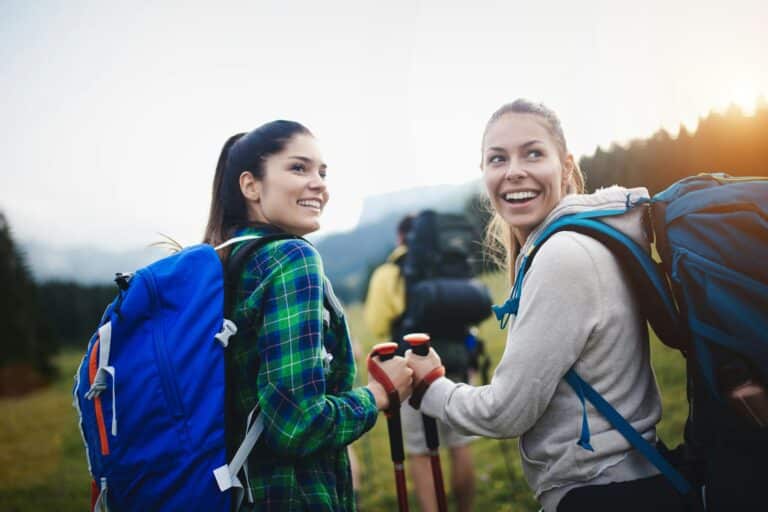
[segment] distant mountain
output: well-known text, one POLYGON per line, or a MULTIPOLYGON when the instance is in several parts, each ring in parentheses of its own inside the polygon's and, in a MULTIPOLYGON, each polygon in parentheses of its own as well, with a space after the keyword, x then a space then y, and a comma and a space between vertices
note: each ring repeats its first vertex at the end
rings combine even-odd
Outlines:
MULTIPOLYGON (((410 189, 366 198, 358 227, 350 231, 330 234, 316 239, 310 237, 323 258, 326 271, 341 299, 348 302, 360 300, 367 287, 367 280, 372 269, 383 261, 395 243, 395 232, 397 224, 404 215, 428 208, 448 212, 458 212, 464 209, 468 200, 479 188, 478 180, 461 185, 445 185, 410 189)), ((41 241, 20 241, 20 246, 36 281, 41 282, 56 280, 72 281, 84 284, 110 284, 116 272, 132 272, 170 253, 165 249, 153 247, 117 252, 92 247, 58 248, 41 241)))
POLYGON ((359 222, 360 226, 379 221, 393 214, 400 215, 406 212, 414 212, 426 208, 432 208, 439 211, 454 212, 461 211, 467 199, 472 192, 479 189, 479 179, 471 182, 459 185, 442 185, 414 188, 368 197, 365 202, 359 222))
POLYGON ((351 302, 363 299, 370 274, 375 267, 383 262, 388 254, 394 247, 396 240, 396 226, 404 215, 417 212, 427 208, 442 212, 463 212, 468 201, 479 189, 479 180, 461 185, 448 185, 416 188, 367 198, 364 204, 360 222, 357 228, 347 232, 328 235, 317 241, 315 245, 322 256, 326 272, 340 298, 345 301, 351 302))
POLYGON ((112 282, 116 272, 132 272, 156 260, 169 254, 168 250, 155 247, 149 247, 142 249, 122 251, 112 251, 91 247, 58 248, 41 241, 23 241, 19 244, 24 254, 25 259, 37 282, 56 281, 72 281, 88 285, 108 284, 112 282))

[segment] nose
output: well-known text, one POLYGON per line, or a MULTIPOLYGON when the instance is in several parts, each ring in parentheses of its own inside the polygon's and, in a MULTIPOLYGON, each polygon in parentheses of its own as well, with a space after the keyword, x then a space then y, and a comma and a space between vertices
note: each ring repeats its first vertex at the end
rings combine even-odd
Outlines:
POLYGON ((506 180, 514 181, 519 180, 525 177, 526 173, 525 169, 521 162, 515 158, 510 159, 510 160, 504 176, 506 180))
POLYGON ((314 190, 324 190, 327 188, 327 184, 319 172, 312 173, 312 177, 309 182, 309 187, 314 190))

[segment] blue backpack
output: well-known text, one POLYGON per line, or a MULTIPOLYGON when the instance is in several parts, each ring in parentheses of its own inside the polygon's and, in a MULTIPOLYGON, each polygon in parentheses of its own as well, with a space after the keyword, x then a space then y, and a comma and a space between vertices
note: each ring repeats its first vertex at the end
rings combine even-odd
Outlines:
POLYGON ((73 393, 90 472, 93 478, 92 507, 94 511, 206 510, 229 511, 243 499, 243 490, 238 475, 263 427, 259 415, 252 412, 245 438, 231 461, 227 462, 225 348, 238 327, 224 315, 229 309, 240 271, 248 256, 270 241, 290 237, 287 233, 262 237, 246 236, 231 239, 215 249, 206 244, 192 246, 130 274, 118 274, 119 295, 107 308, 92 338, 76 375, 73 393), (216 250, 245 241, 229 260, 226 275, 216 250))
MULTIPOLYGON (((735 361, 759 382, 768 383, 768 241, 768 178, 733 178, 724 174, 703 174, 678 181, 649 200, 614 211, 587 212, 563 216, 551 224, 536 240, 530 252, 524 256, 509 299, 502 306, 493 306, 497 317, 503 324, 508 314, 517 314, 524 275, 542 244, 557 231, 575 231, 598 239, 616 255, 639 298, 640 307, 659 338, 667 345, 681 350, 687 356, 689 372, 704 377, 697 384, 716 402, 726 402, 719 370, 726 364, 735 361), (633 208, 644 208, 649 235, 655 235, 656 247, 662 261, 658 264, 646 250, 624 234, 600 219, 606 217, 625 214, 633 208)), ((687 479, 650 444, 593 388, 572 369, 564 376, 583 404, 582 429, 578 445, 592 451, 585 402, 589 401, 635 448, 646 456, 670 481, 681 494, 690 496, 693 489, 687 479)))

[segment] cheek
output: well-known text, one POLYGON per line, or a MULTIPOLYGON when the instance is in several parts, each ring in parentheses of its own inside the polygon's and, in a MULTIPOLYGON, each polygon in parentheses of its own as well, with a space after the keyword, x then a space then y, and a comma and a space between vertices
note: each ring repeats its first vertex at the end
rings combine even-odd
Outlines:
POLYGON ((286 196, 285 192, 281 187, 277 186, 278 187, 271 187, 262 194, 261 204, 265 213, 273 217, 279 217, 282 212, 286 211, 286 205, 290 202, 290 198, 286 196))
POLYGON ((492 172, 484 170, 482 176, 485 188, 487 193, 488 193, 489 197, 493 198, 495 194, 494 195, 494 190, 498 184, 498 180, 497 180, 492 172))
POLYGON ((497 195, 493 192, 494 188, 492 182, 486 178, 484 174, 484 186, 486 194, 491 204, 496 208, 496 197, 497 195))

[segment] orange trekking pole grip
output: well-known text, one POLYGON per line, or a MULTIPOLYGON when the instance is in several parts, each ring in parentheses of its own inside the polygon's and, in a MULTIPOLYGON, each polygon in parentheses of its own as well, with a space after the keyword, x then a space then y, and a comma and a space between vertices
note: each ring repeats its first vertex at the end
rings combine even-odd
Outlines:
MULTIPOLYGON (((422 413, 422 418, 426 441, 427 446, 429 450, 430 462, 434 483, 437 502, 439 512, 447 512, 447 504, 439 452, 439 438, 436 421, 433 417, 427 415, 422 413)), ((430 348, 430 338, 428 334, 422 333, 413 333, 404 336, 404 340, 410 345, 413 353, 420 356, 424 356, 428 355, 430 348)))
POLYGON ((389 342, 375 345, 368 357, 367 362, 368 371, 384 388, 387 393, 389 401, 389 407, 384 411, 387 419, 391 457, 394 467, 399 512, 408 512, 407 490, 404 469, 404 449, 400 413, 400 401, 398 392, 387 375, 374 358, 385 361, 394 357, 398 347, 396 343, 389 342))

